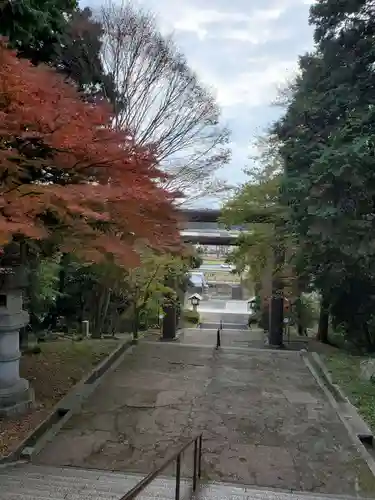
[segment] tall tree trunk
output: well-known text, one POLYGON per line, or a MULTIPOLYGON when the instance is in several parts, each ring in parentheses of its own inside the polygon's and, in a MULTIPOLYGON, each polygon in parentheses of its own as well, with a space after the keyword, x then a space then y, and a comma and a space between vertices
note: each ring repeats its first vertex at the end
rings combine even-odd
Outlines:
POLYGON ((269 345, 274 346, 283 347, 284 316, 284 285, 282 276, 282 272, 285 260, 285 249, 282 237, 282 230, 277 222, 275 225, 274 261, 274 268, 272 278, 272 294, 270 302, 269 321, 269 345))
MULTIPOLYGON (((6 267, 10 267, 22 265, 26 269, 29 258, 28 252, 28 248, 23 239, 17 241, 13 240, 10 244, 3 246, 3 253, 0 259, 0 265, 6 267)), ((27 324, 20 328, 19 333, 19 342, 20 350, 27 348, 28 344, 29 325, 27 324)), ((28 282, 27 281, 25 288, 26 294, 27 292, 28 282)), ((23 306, 27 305, 23 299, 23 306)), ((29 309, 26 306, 25 309, 29 309)), ((0 290, 1 292, 1 285, 0 290)))
POLYGON ((101 338, 103 333, 103 327, 105 323, 108 311, 110 301, 111 297, 111 290, 103 285, 100 291, 100 297, 98 302, 97 313, 95 319, 95 327, 92 332, 92 338, 101 338))
POLYGON ((303 323, 304 323, 303 318, 303 307, 302 296, 300 280, 297 278, 298 281, 297 286, 297 298, 295 302, 295 307, 297 326, 298 335, 301 336, 305 336, 307 335, 307 331, 303 323))
MULTIPOLYGON (((59 277, 58 296, 56 300, 55 306, 49 315, 50 326, 52 330, 56 330, 58 322, 58 318, 65 315, 64 307, 65 297, 64 297, 66 281, 66 273, 68 265, 70 261, 70 256, 68 253, 64 253, 61 258, 60 263, 59 277)), ((65 320, 64 323, 65 326, 65 320)))
POLYGON ((28 306, 29 318, 29 323, 34 333, 37 333, 37 330, 41 327, 38 315, 37 307, 38 301, 38 281, 39 261, 39 257, 36 255, 30 255, 28 262, 28 282, 26 290, 27 297, 26 302, 28 306))
POLYGON ((139 336, 140 313, 140 309, 137 305, 137 302, 135 301, 134 305, 134 309, 132 325, 133 341, 137 341, 139 336))
POLYGON ((367 322, 363 323, 363 330, 366 343, 366 349, 367 353, 370 353, 374 352, 374 344, 372 336, 368 327, 367 322))
POLYGON ((303 336, 307 337, 308 335, 307 329, 304 325, 303 320, 301 315, 301 311, 299 310, 297 313, 297 331, 299 336, 303 336))
POLYGON ((316 339, 321 342, 327 344, 329 343, 328 335, 329 319, 329 302, 326 297, 323 296, 321 300, 319 322, 317 335, 316 339))

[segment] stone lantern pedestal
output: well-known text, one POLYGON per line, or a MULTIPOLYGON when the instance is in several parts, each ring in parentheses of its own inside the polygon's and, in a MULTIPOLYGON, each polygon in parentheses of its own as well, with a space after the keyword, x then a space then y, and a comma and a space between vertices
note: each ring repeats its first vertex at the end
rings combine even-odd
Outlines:
POLYGON ((13 266, 11 267, 0 267, 0 415, 5 416, 12 415, 26 411, 33 403, 33 393, 27 380, 20 378, 19 369, 19 364, 21 355, 19 344, 19 329, 28 324, 28 313, 22 309, 22 292, 26 284, 26 276, 24 270, 21 266, 13 266))

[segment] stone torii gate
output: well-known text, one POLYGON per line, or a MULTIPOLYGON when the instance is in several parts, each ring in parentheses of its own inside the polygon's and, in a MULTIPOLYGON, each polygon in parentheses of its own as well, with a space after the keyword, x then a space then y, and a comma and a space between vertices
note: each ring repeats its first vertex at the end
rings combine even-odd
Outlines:
MULTIPOLYGON (((269 303, 269 346, 282 347, 283 343, 284 300, 282 290, 282 285, 277 275, 273 274, 271 287, 272 291, 269 303)), ((186 227, 181 231, 181 235, 184 242, 195 244, 232 246, 230 245, 236 245, 240 231, 226 231, 226 234, 220 234, 220 230, 215 231, 211 230, 206 232, 189 232, 186 227)), ((210 223, 216 223, 220 220, 221 214, 221 210, 215 209, 186 209, 181 211, 187 225, 191 222, 210 223)), ((169 306, 165 312, 166 313, 163 322, 163 335, 162 339, 166 341, 175 339, 177 324, 175 306, 169 306)), ((279 216, 272 213, 258 213, 248 218, 245 222, 250 223, 264 223, 279 224, 284 222, 279 216)), ((284 262, 284 253, 277 246, 273 249, 275 266, 284 262)))

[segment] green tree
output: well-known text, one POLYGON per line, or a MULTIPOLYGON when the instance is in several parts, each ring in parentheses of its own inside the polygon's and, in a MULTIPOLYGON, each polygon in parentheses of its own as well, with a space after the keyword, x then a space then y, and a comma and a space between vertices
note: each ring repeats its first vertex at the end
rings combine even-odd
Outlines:
POLYGON ((177 305, 179 301, 179 296, 177 291, 177 287, 183 284, 186 273, 189 268, 190 259, 186 260, 177 256, 173 256, 169 254, 157 254, 144 247, 141 252, 140 265, 130 270, 124 271, 124 276, 122 284, 123 288, 123 292, 128 298, 130 305, 125 314, 132 319, 132 329, 134 338, 138 338, 138 332, 142 321, 146 320, 150 312, 153 317, 151 320, 155 320, 163 309, 168 308, 171 304, 177 305))
POLYGON ((247 274, 250 280, 255 284, 256 288, 259 287, 264 270, 269 262, 275 237, 275 221, 280 213, 280 187, 281 165, 276 156, 269 161, 269 152, 266 148, 266 143, 263 139, 258 145, 261 153, 253 159, 255 167, 245 171, 249 180, 239 187, 232 197, 223 208, 223 222, 228 226, 245 226, 248 232, 240 236, 237 246, 229 256, 229 261, 235 265, 238 272, 247 274), (260 214, 265 217, 265 221, 249 223, 248 221, 257 218, 260 214))
POLYGON ((53 65, 62 73, 75 82, 80 90, 87 98, 94 99, 106 99, 113 103, 117 98, 113 76, 104 71, 101 55, 102 47, 102 38, 104 34, 102 26, 93 16, 91 9, 87 7, 83 9, 76 8, 70 16, 61 37, 61 44, 57 46, 54 54, 52 60, 53 65))
POLYGON ((45 258, 34 260, 27 266, 28 276, 28 292, 26 296, 26 307, 30 316, 30 325, 34 332, 39 332, 45 328, 46 324, 46 318, 50 310, 55 304, 58 298, 59 270, 60 270, 59 259, 55 256, 52 258, 45 258))
POLYGON ((334 324, 343 324, 347 332, 365 340, 371 349, 375 347, 373 310, 374 306, 374 216, 375 184, 373 150, 374 124, 374 80, 375 46, 374 42, 375 22, 370 1, 344 1, 320 0, 311 9, 310 21, 315 27, 316 52, 300 57, 300 74, 294 85, 285 115, 276 125, 274 130, 282 144, 280 150, 285 166, 283 189, 290 212, 290 216, 299 244, 304 251, 304 263, 322 297, 322 305, 319 338, 327 342, 328 324, 328 313, 332 313, 334 324))
POLYGON ((247 274, 250 281, 254 283, 256 294, 262 293, 262 312, 266 318, 266 301, 272 297, 272 331, 279 330, 278 335, 282 334, 283 297, 286 277, 286 269, 285 248, 290 245, 288 241, 289 235, 286 229, 287 215, 285 208, 280 203, 280 187, 283 165, 277 151, 277 143, 272 135, 259 141, 258 146, 259 154, 253 159, 255 167, 246 171, 249 181, 239 188, 232 199, 225 206, 223 212, 223 220, 229 226, 238 225, 245 226, 248 232, 242 235, 239 239, 237 247, 228 259, 235 264, 238 272, 247 274))
POLYGON ((50 322, 50 328, 55 329, 61 327, 68 330, 80 330, 83 319, 90 322, 90 330, 93 337, 101 337, 103 333, 112 333, 119 323, 119 316, 129 303, 121 293, 119 274, 118 268, 110 261, 106 261, 89 265, 82 262, 70 254, 63 254, 60 259, 59 292, 55 306, 51 308, 49 317, 45 320, 50 322), (64 322, 59 326, 61 317, 64 322))
POLYGON ((68 20, 72 12, 77 8, 78 4, 76 0, 6 0, 0 5, 0 34, 8 38, 12 47, 18 50, 21 56, 31 60, 35 65, 41 62, 49 63, 55 59, 67 28, 68 20))
POLYGON ((29 59, 35 64, 43 63, 51 65, 75 83, 87 98, 107 99, 113 103, 116 98, 113 76, 104 72, 101 55, 103 30, 101 25, 97 20, 93 19, 92 12, 88 7, 80 9, 76 0, 5 0, 0 9, 0 34, 8 38, 11 47, 17 49, 19 56, 29 59))

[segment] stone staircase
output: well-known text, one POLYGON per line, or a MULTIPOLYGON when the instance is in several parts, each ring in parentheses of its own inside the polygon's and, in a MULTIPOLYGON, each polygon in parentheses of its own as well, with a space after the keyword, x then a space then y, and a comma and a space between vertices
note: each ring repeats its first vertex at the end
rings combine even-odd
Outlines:
MULTIPOLYGON (((0 500, 119 500, 142 479, 143 475, 73 468, 68 466, 64 468, 34 465, 26 463, 20 463, 0 468, 0 500)), ((355 500, 348 497, 292 492, 287 492, 255 489, 251 487, 221 483, 201 484, 195 497, 196 500, 337 500, 355 500)), ((140 500, 175 500, 175 478, 160 478, 154 480, 136 499, 140 500)), ((180 499, 185 500, 192 498, 191 481, 181 480, 180 499)))

